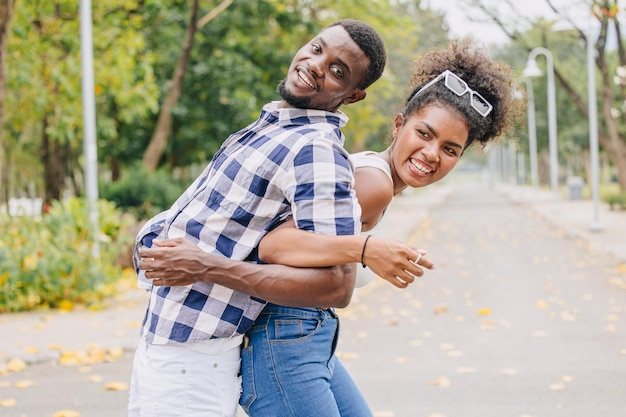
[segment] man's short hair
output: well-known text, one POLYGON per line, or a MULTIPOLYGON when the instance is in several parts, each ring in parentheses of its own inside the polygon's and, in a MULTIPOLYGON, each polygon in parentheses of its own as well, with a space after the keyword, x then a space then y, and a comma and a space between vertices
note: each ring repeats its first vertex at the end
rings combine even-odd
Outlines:
POLYGON ((329 25, 330 27, 339 25, 345 29, 351 37, 370 60, 369 70, 364 79, 361 80, 357 87, 364 90, 381 77, 386 63, 386 54, 384 42, 376 30, 368 24, 358 20, 350 19, 343 19, 329 25))

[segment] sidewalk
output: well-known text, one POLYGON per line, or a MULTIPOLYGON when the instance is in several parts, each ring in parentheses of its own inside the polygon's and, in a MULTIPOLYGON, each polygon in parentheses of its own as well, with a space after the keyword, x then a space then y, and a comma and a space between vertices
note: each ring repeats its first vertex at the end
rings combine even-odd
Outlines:
POLYGON ((626 211, 611 211, 606 203, 599 201, 597 213, 592 200, 571 200, 561 196, 559 200, 555 199, 551 191, 543 189, 535 191, 530 187, 499 184, 494 186, 495 190, 506 195, 512 201, 527 205, 537 214, 562 229, 565 234, 580 239, 589 244, 592 250, 609 254, 617 258, 621 263, 626 263, 626 211), (595 230, 597 225, 599 230, 595 230))
MULTIPOLYGON (((10 359, 19 358, 28 364, 42 362, 56 362, 64 354, 80 354, 91 349, 133 351, 137 345, 139 329, 145 310, 148 295, 142 290, 131 288, 112 302, 109 307, 100 311, 77 310, 69 312, 37 312, 0 315, 0 372, 10 359)), ((526 205, 539 215, 561 228, 565 234, 587 242, 593 250, 612 254, 619 262, 626 263, 626 211, 610 211, 606 205, 600 204, 599 219, 603 230, 595 232, 590 227, 594 219, 593 204, 590 200, 572 201, 561 199, 556 206, 550 192, 541 190, 535 194, 530 188, 499 184, 493 186, 495 191, 505 194, 513 201, 526 205)), ((444 203, 448 195, 464 185, 438 185, 417 191, 408 191, 394 200, 388 216, 402 216, 402 221, 388 222, 394 230, 388 230, 385 234, 403 240, 410 240, 410 235, 433 209, 444 203)))

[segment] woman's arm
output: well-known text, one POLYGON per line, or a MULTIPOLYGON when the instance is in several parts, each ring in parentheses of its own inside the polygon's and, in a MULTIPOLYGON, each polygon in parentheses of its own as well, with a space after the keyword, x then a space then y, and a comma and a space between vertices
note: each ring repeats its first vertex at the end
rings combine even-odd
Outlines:
POLYGON ((370 268, 374 273, 398 287, 403 288, 414 281, 414 276, 422 276, 424 272, 421 267, 431 269, 434 265, 426 258, 422 256, 419 262, 419 266, 413 262, 421 253, 414 247, 405 243, 391 239, 374 236, 357 235, 353 236, 330 236, 306 231, 295 228, 292 221, 282 225, 263 238, 259 248, 259 256, 262 261, 272 264, 279 264, 297 267, 326 267, 332 265, 337 265, 362 262, 370 268))
MULTIPOLYGON (((349 263, 362 262, 378 275, 396 286, 404 288, 414 280, 414 276, 422 276, 424 271, 413 262, 418 256, 418 250, 414 247, 398 241, 374 236, 369 238, 367 244, 365 235, 347 236, 328 236, 297 229, 291 220, 264 236, 259 246, 259 258, 265 262, 300 267, 324 267, 349 263)), ((364 167, 356 170, 356 194, 362 209, 363 230, 369 230, 377 223, 393 197, 393 185, 387 176, 378 169, 364 167)), ((423 267, 431 269, 434 265, 428 259, 422 258, 419 263, 423 267)))

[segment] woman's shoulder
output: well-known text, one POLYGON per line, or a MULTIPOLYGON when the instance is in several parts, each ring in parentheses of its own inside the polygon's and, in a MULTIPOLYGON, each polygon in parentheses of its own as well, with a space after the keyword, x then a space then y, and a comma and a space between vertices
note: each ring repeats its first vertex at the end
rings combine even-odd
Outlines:
POLYGON ((384 172, 391 181, 392 177, 391 169, 387 161, 381 157, 379 153, 371 151, 361 151, 363 152, 354 153, 350 155, 350 159, 355 169, 367 167, 370 168, 374 168, 384 172))

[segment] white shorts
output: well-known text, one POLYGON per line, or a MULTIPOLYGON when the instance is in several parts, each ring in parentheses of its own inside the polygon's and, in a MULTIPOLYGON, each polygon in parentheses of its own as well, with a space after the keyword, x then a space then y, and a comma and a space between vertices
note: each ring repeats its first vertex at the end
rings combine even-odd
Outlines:
POLYGON ((235 417, 241 392, 240 363, 240 345, 218 354, 207 354, 183 345, 150 345, 141 340, 135 354, 132 373, 128 408, 130 417, 235 417))

